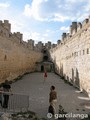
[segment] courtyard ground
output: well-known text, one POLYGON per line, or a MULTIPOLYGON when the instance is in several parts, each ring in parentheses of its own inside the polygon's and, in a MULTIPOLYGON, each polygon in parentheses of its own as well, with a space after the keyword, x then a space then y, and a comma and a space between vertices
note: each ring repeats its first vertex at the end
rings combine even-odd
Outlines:
POLYGON ((90 111, 90 99, 84 93, 80 93, 80 91, 74 87, 69 85, 70 84, 65 83, 59 76, 53 73, 48 73, 48 76, 45 82, 44 81, 43 77, 43 73, 30 73, 32 74, 28 74, 23 77, 22 80, 20 80, 12 84, 12 89, 13 93, 17 93, 22 94, 29 95, 29 109, 32 111, 36 112, 39 117, 47 117, 48 108, 49 104, 49 98, 50 86, 53 85, 57 88, 56 89, 58 95, 57 110, 57 114, 58 112, 58 106, 61 105, 63 106, 65 112, 70 113, 84 113, 82 114, 89 113, 90 111))

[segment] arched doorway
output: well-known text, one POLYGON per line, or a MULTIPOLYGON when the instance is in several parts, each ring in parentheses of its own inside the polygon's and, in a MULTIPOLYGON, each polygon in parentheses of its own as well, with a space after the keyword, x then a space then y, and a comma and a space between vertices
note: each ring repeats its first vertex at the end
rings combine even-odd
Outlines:
POLYGON ((41 72, 45 71, 44 70, 44 66, 42 64, 41 66, 41 72))

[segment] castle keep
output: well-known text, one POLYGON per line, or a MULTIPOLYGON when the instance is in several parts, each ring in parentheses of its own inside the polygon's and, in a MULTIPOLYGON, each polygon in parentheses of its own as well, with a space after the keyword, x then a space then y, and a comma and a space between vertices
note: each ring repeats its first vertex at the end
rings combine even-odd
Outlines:
POLYGON ((24 74, 25 73, 30 72, 39 71, 43 70, 43 66, 45 65, 49 66, 47 68, 48 71, 54 71, 62 77, 64 78, 75 86, 85 91, 89 94, 90 94, 90 47, 90 18, 86 19, 81 23, 73 22, 72 21, 72 25, 70 27, 70 33, 63 33, 62 36, 62 40, 58 40, 57 43, 58 44, 53 44, 50 42, 43 44, 41 41, 36 44, 34 44, 34 40, 31 39, 27 42, 23 41, 23 34, 19 33, 21 32, 11 33, 11 25, 8 20, 4 20, 4 22, 0 21, 0 82, 2 82, 6 79, 10 80, 14 79, 19 76, 24 74), (54 62, 54 66, 53 68, 53 64, 54 62))

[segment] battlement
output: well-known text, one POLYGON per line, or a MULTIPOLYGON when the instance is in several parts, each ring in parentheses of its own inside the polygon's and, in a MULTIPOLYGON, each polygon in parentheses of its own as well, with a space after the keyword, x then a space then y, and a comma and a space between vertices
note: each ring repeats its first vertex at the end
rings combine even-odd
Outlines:
POLYGON ((30 41, 29 39, 27 45, 29 49, 33 50, 34 48, 34 40, 30 39, 30 41))
POLYGON ((87 25, 90 23, 90 15, 88 19, 87 17, 85 20, 84 19, 82 23, 80 22, 72 22, 72 25, 71 23, 69 33, 62 33, 62 36, 61 39, 62 37, 61 41, 57 41, 57 45, 60 45, 58 44, 63 45, 67 42, 69 42, 67 41, 72 39, 70 38, 72 38, 77 34, 81 31, 80 30, 82 31, 85 27, 87 25))
MULTIPOLYGON (((62 35, 61 41, 60 39, 59 41, 58 39, 57 44, 54 44, 49 41, 46 43, 45 42, 45 46, 40 40, 35 46, 34 44, 34 40, 30 39, 24 44, 23 45, 27 46, 28 49, 33 49, 40 50, 40 52, 44 45, 49 51, 49 49, 53 49, 54 48, 58 45, 61 44, 59 45, 63 45, 70 40, 73 36, 74 38, 74 35, 78 34, 78 32, 84 28, 89 22, 90 24, 90 15, 88 19, 87 17, 82 23, 80 22, 72 22, 72 25, 71 23, 69 33, 65 33, 65 31, 62 35)), ((15 42, 21 44, 24 43, 23 40, 23 34, 19 32, 17 32, 11 33, 11 25, 8 20, 4 20, 4 22, 2 21, 0 21, 0 34, 1 36, 11 38, 13 40, 15 41, 13 42, 17 41, 15 42)))
POLYGON ((0 27, 2 25, 2 21, 0 19, 0 27))
POLYGON ((0 21, 0 27, 4 28, 2 29, 7 29, 8 32, 11 32, 11 25, 8 20, 4 20, 4 22, 0 21))
POLYGON ((82 25, 79 21, 77 24, 77 31, 79 31, 82 27, 82 25))
POLYGON ((45 42, 45 46, 47 49, 51 49, 51 42, 49 40, 46 44, 45 42))
POLYGON ((10 32, 11 32, 11 25, 8 20, 4 20, 4 23, 3 24, 6 29, 10 32))
POLYGON ((24 35, 19 32, 16 32, 15 34, 20 41, 22 41, 22 37, 24 35))
POLYGON ((2 35, 4 37, 9 37, 9 36, 11 32, 11 25, 8 20, 4 20, 4 22, 0 21, 0 35, 2 35))
POLYGON ((23 34, 19 32, 15 32, 10 34, 10 39, 17 43, 18 44, 22 43, 23 39, 23 34))
POLYGON ((72 22, 72 25, 70 27, 70 34, 73 35, 77 32, 77 22, 72 22))
POLYGON ((62 36, 62 40, 65 40, 66 38, 66 33, 63 33, 62 36))
POLYGON ((89 19, 85 19, 82 23, 82 26, 85 26, 89 21, 89 19))
POLYGON ((72 25, 70 27, 70 33, 63 33, 62 35, 62 39, 63 40, 59 41, 59 45, 57 40, 57 46, 54 48, 50 50, 50 55, 51 59, 55 64, 55 72, 63 78, 68 82, 74 86, 78 88, 79 88, 80 91, 85 91, 90 98, 90 71, 89 73, 90 65, 90 16, 89 19, 85 19, 82 23, 78 22, 72 22, 72 25))

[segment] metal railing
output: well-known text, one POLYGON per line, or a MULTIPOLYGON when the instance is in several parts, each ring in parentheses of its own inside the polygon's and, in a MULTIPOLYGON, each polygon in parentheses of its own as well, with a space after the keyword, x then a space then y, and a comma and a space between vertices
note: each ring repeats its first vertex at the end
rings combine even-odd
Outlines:
POLYGON ((2 107, 0 104, 0 112, 14 112, 12 113, 16 112, 27 111, 29 107, 29 96, 27 95, 16 94, 12 94, 7 92, 3 92, 1 93, 0 91, 0 94, 2 98, 2 107), (4 95, 9 95, 8 107, 6 108, 3 107, 4 97, 4 95))

